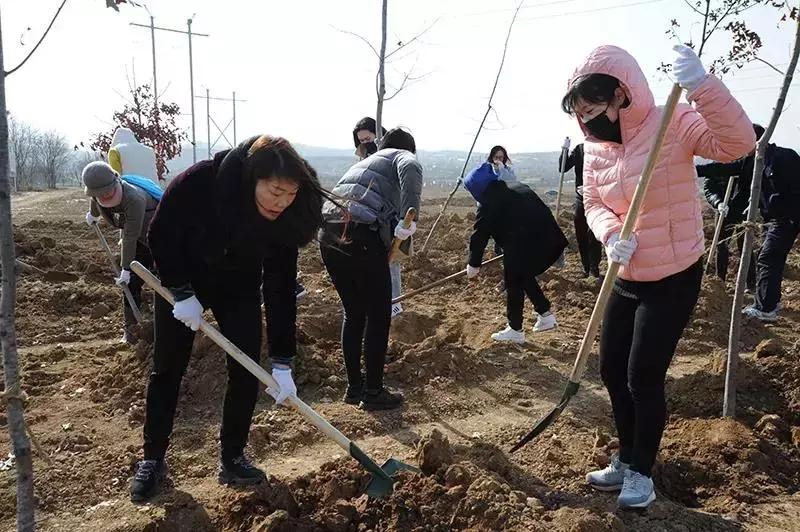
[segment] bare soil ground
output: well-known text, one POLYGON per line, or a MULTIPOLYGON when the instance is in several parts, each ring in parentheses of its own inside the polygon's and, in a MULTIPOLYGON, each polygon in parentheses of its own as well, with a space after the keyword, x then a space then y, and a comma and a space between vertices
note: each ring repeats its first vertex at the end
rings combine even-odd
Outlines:
MULTIPOLYGON (((30 273, 19 276, 17 323, 24 388, 29 396, 26 419, 53 464, 35 456, 39 527, 43 530, 86 531, 397 531, 416 530, 679 531, 800 530, 800 299, 800 254, 793 253, 787 267, 781 320, 773 326, 747 322, 743 333, 737 420, 720 420, 731 290, 708 276, 691 325, 682 339, 668 379, 670 416, 655 473, 658 499, 646 512, 619 512, 613 495, 588 490, 583 479, 586 471, 606 464, 616 445, 608 400, 593 358, 581 390, 552 429, 512 456, 506 452, 554 403, 562 392, 599 287, 581 276, 577 253, 569 252, 566 269, 547 272, 540 278, 560 323, 554 332, 531 334, 532 309, 526 308, 528 343, 519 348, 493 344, 488 336, 505 325, 504 298, 493 290, 500 278, 500 265, 486 267, 476 282, 457 281, 404 302, 405 312, 393 322, 387 374, 388 385, 404 390, 408 403, 399 411, 369 414, 341 402, 345 383, 338 337, 341 317, 338 298, 312 245, 301 254, 301 271, 309 293, 299 306, 299 354, 295 370, 300 396, 380 462, 393 456, 422 466, 423 474, 402 473, 392 496, 374 501, 363 495, 368 475, 292 410, 274 407, 266 393, 258 403, 250 440, 249 455, 269 473, 269 482, 253 490, 233 490, 216 484, 217 438, 225 380, 222 351, 200 335, 183 386, 169 458, 171 483, 150 504, 132 505, 127 494, 133 466, 140 454, 144 398, 151 348, 148 336, 134 348, 121 343, 121 294, 113 284, 106 257, 83 219, 87 201, 74 189, 17 196, 13 203, 18 258, 41 269, 74 272, 79 280, 55 284, 30 273)), ((430 253, 408 259, 403 266, 404 289, 413 289, 463 268, 473 203, 460 195, 444 218, 430 253)), ((14 529, 14 466, 0 471, 0 530, 14 529)), ((423 214, 418 248, 442 201, 428 199, 423 214)), ((0 465, 11 449, 3 412, 0 417, 0 465)), ((571 238, 571 219, 565 214, 560 221, 571 238)), ((115 232, 105 231, 110 242, 117 242, 115 232)))

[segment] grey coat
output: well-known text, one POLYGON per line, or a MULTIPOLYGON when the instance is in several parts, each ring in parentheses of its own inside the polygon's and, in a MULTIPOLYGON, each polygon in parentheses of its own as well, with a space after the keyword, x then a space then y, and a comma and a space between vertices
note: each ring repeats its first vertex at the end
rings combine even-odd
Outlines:
POLYGON ((137 240, 147 246, 147 233, 151 221, 159 202, 145 191, 122 180, 122 198, 120 204, 116 207, 110 208, 102 207, 93 197, 90 201, 90 210, 94 216, 102 215, 111 225, 121 230, 122 243, 121 250, 121 268, 130 270, 130 264, 135 258, 136 254, 137 240))
MULTIPOLYGON (((391 245, 394 228, 408 208, 412 207, 419 211, 423 181, 422 168, 414 154, 405 150, 387 148, 381 150, 352 166, 339 181, 332 191, 348 209, 351 221, 368 225, 378 232, 382 240, 387 247, 391 245)), ((337 206, 330 202, 326 202, 323 208, 323 214, 326 222, 344 223, 343 214, 337 206)))

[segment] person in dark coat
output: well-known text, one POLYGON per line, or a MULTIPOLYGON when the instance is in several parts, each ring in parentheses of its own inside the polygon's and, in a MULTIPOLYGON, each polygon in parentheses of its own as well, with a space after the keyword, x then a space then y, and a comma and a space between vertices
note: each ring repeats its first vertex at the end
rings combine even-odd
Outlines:
POLYGON ((567 245, 567 241, 550 210, 531 188, 519 182, 509 183, 499 180, 490 163, 484 163, 468 174, 464 182, 466 188, 480 205, 477 210, 473 233, 470 239, 467 271, 468 279, 478 275, 488 239, 492 238, 504 249, 504 277, 506 289, 508 326, 504 330, 492 335, 493 340, 524 343, 523 320, 524 299, 526 294, 533 304, 537 319, 533 328, 534 332, 549 330, 557 326, 555 315, 551 311, 551 304, 537 283, 536 276, 544 272, 558 260, 567 245))
MULTIPOLYGON (((713 162, 696 166, 698 176, 704 178, 703 189, 704 195, 708 203, 724 219, 716 251, 715 263, 716 273, 719 279, 726 281, 729 262, 731 245, 730 240, 736 231, 736 226, 742 223, 746 217, 746 210, 749 203, 754 161, 752 154, 730 163, 713 162), (724 205, 724 199, 730 177, 734 178, 732 192, 727 206, 724 205)), ((756 256, 753 252, 746 284, 748 291, 754 291, 756 281, 756 256)), ((738 249, 742 250, 744 237, 743 233, 736 238, 738 249)), ((764 128, 754 124, 754 131, 759 137, 764 128)))
MULTIPOLYGON (((766 151, 759 204, 762 216, 768 226, 757 261, 756 291, 754 304, 746 307, 743 311, 746 316, 765 322, 777 322, 781 291, 781 285, 787 257, 800 233, 800 155, 791 149, 769 144, 766 151)), ((757 125, 756 132, 758 139, 763 133, 764 129, 757 125)))
POLYGON ((332 202, 326 202, 323 211, 326 225, 320 235, 321 255, 326 268, 341 299, 344 313, 342 328, 342 348, 348 384, 343 402, 356 405, 365 410, 386 410, 401 407, 403 400, 402 394, 389 391, 384 385, 383 376, 391 322, 392 293, 389 254, 393 239, 407 241, 416 230, 416 221, 407 229, 401 224, 403 215, 412 207, 419 211, 423 180, 422 168, 416 158, 416 145, 412 134, 396 127, 385 134, 377 152, 352 166, 331 191, 347 205, 346 213, 332 202), (365 376, 361 371, 362 351, 365 364, 365 376))
POLYGON ((563 162, 563 152, 559 159, 559 169, 563 163, 564 172, 574 168, 575 178, 574 224, 576 239, 583 270, 585 276, 590 276, 596 279, 600 277, 599 267, 603 249, 601 244, 595 237, 587 223, 583 201, 583 144, 579 142, 563 162))
MULTIPOLYGON (((182 378, 187 366, 196 330, 200 327, 204 309, 211 308, 223 334, 252 359, 259 362, 262 336, 261 296, 265 303, 268 346, 273 376, 280 390, 267 390, 280 403, 297 393, 290 368, 296 349, 295 330, 296 308, 295 288, 298 248, 311 242, 322 223, 322 202, 328 195, 320 186, 315 171, 284 138, 263 135, 250 138, 233 149, 217 153, 212 160, 200 161, 176 177, 168 186, 151 223, 148 240, 163 285, 169 289, 176 301, 173 309, 163 298, 156 298, 154 325, 155 335, 153 367, 147 387, 144 438, 144 459, 138 463, 131 487, 131 500, 142 501, 153 496, 166 473, 165 456, 170 438, 182 378)), ((239 485, 256 484, 264 479, 264 473, 249 462, 244 453, 258 392, 258 380, 234 359, 226 357, 228 382, 224 400, 220 433, 219 483, 239 485)))
MULTIPOLYGON (((765 161, 761 184, 761 194, 758 204, 761 215, 766 223, 764 242, 756 260, 751 260, 751 268, 748 274, 748 287, 755 287, 755 302, 742 310, 746 316, 768 323, 777 321, 783 274, 787 257, 800 231, 800 157, 794 150, 769 144, 765 154, 765 161)), ((755 147, 747 156, 731 163, 712 163, 698 166, 698 175, 706 177, 705 191, 707 200, 725 218, 725 222, 730 228, 723 227, 721 240, 731 233, 736 225, 745 220, 750 198, 750 192, 755 160, 755 147), (729 176, 738 176, 727 209, 723 209, 724 192, 729 176)), ((727 266, 727 250, 723 250, 722 243, 718 249, 717 272, 722 279, 727 266)), ((755 123, 753 127, 758 140, 764 134, 764 128, 755 123)))

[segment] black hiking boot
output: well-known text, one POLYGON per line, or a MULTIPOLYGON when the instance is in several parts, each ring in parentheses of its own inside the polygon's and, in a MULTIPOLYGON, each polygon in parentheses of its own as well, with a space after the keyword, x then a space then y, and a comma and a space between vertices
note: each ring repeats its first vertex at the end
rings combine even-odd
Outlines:
POLYGON ((343 399, 346 404, 357 405, 361 402, 363 394, 362 385, 352 386, 348 385, 343 399))
POLYGON ((167 467, 164 459, 158 460, 143 460, 139 462, 136 467, 136 471, 130 487, 131 499, 134 502, 142 502, 151 498, 158 490, 160 484, 165 480, 167 473, 167 467))
POLYGON ((263 481, 266 477, 265 473, 253 465, 246 456, 243 454, 230 460, 224 459, 220 460, 220 465, 218 479, 220 484, 233 485, 237 486, 254 485, 263 481))
POLYGON ((378 392, 365 391, 359 406, 360 409, 369 411, 382 410, 389 410, 397 408, 401 406, 404 400, 403 395, 399 393, 392 393, 384 387, 378 392))

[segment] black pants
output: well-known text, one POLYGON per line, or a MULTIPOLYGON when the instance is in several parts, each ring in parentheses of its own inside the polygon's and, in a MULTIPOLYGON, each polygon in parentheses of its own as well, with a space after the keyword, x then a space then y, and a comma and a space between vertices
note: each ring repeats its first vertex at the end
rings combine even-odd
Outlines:
POLYGON ((599 266, 602 255, 602 244, 595 237, 589 227, 586 219, 583 200, 575 201, 574 208, 574 224, 577 243, 583 269, 584 273, 596 277, 600 277, 599 266))
POLYGON ((375 232, 362 225, 355 225, 349 232, 350 242, 345 244, 321 245, 321 252, 323 261, 342 302, 344 313, 342 332, 342 347, 349 386, 356 388, 362 386, 361 366, 362 342, 366 369, 365 391, 378 392, 383 388, 383 375, 391 321, 391 281, 386 247, 375 232))
MULTIPOLYGON (((137 241, 135 260, 139 262, 148 269, 152 270, 153 260, 150 250, 147 246, 142 243, 137 241)), ((138 308, 141 309, 141 293, 144 282, 141 278, 134 273, 131 273, 130 280, 128 287, 135 302, 138 308)), ((130 327, 136 324, 135 317, 128 301, 123 293, 123 312, 124 326, 126 330, 130 327)))
MULTIPOLYGON (((195 332, 173 317, 171 305, 158 296, 155 305, 155 338, 153 370, 149 378, 146 401, 146 415, 144 429, 144 459, 159 459, 165 455, 172 429, 181 381, 189 361, 195 332)), ((222 426, 220 432, 221 457, 224 461, 240 455, 246 446, 253 412, 258 394, 258 380, 231 357, 226 357, 228 380, 223 406, 222 426)), ((212 310, 223 334, 253 360, 259 361, 261 342, 261 319, 260 297, 257 289, 247 293, 227 292, 221 288, 210 298, 201 298, 212 310)))
POLYGON ((665 381, 666 374, 678 342, 695 306, 699 294, 703 269, 701 260, 684 271, 656 282, 618 282, 605 310, 600 341, 600 370, 603 381, 609 393, 620 443, 620 460, 631 465, 634 471, 650 476, 666 421, 665 381))
POLYGON ((786 260, 791 249, 800 231, 800 222, 788 220, 776 220, 771 222, 767 231, 763 245, 758 256, 757 287, 755 302, 758 309, 766 312, 770 312, 775 310, 781 297, 781 286, 786 260))
POLYGON ((550 310, 551 304, 539 286, 534 275, 507 268, 504 268, 504 275, 507 303, 507 318, 509 326, 518 331, 522 329, 523 321, 524 300, 526 295, 533 304, 535 311, 540 314, 544 314, 550 310))
MULTIPOLYGON (((716 271, 717 275, 723 282, 726 280, 729 262, 731 242, 728 240, 733 234, 737 221, 732 223, 724 223, 720 233, 720 241, 717 246, 716 255, 716 271)), ((751 289, 755 288, 756 282, 756 263, 755 252, 752 255, 746 283, 747 287, 751 289)), ((736 238, 738 248, 740 252, 743 248, 744 235, 742 234, 736 238)))

